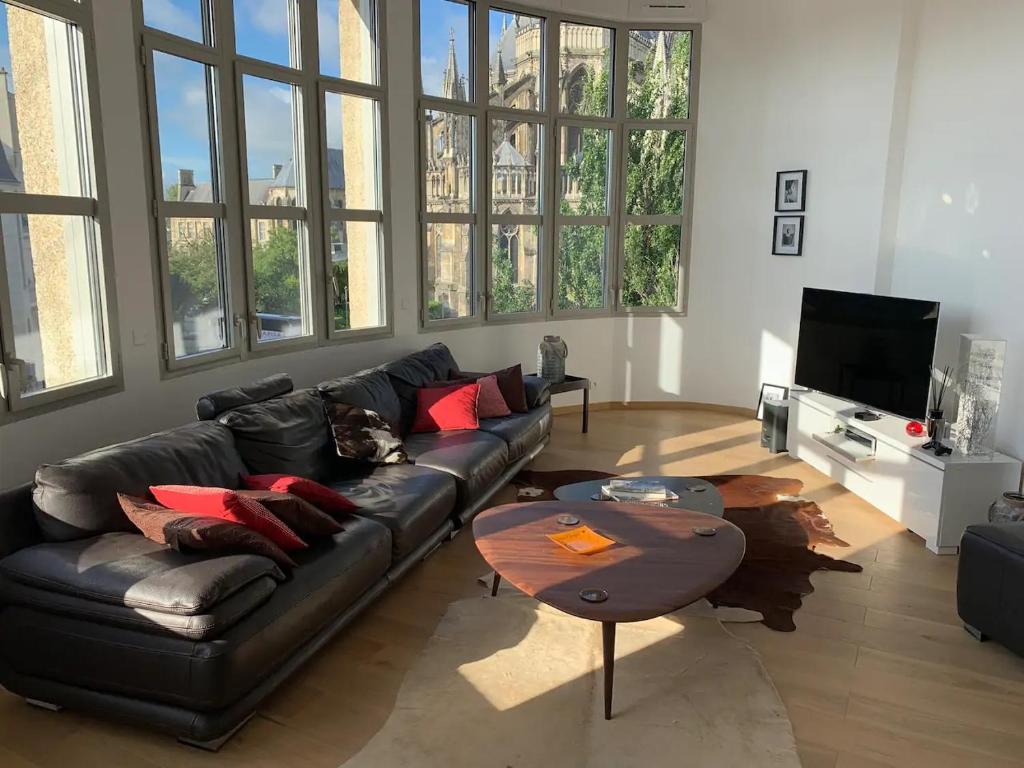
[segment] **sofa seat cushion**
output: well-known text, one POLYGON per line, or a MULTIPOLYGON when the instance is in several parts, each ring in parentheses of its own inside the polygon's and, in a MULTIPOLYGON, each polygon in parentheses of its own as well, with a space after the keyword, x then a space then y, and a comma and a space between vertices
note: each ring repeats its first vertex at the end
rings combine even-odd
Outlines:
POLYGON ((279 583, 269 599, 213 640, 198 641, 103 624, 20 605, 0 605, 0 670, 11 667, 20 675, 58 680, 66 684, 209 712, 218 711, 235 702, 260 683, 303 646, 318 641, 317 635, 374 587, 382 584, 391 562, 391 537, 387 528, 369 519, 354 518, 342 521, 343 532, 298 554, 299 565, 290 581, 279 583))
POLYGON ((267 576, 282 581, 284 577, 280 569, 268 558, 251 554, 229 555, 217 557, 182 553, 153 542, 138 534, 110 533, 89 539, 70 542, 41 544, 21 550, 0 561, 0 574, 13 581, 40 589, 130 608, 137 608, 184 615, 201 615, 254 581, 267 576))
POLYGON ((236 408, 221 415, 217 421, 229 428, 234 436, 237 450, 252 474, 284 474, 320 480, 330 474, 335 462, 333 441, 322 400, 316 389, 303 389, 277 398, 236 408))
POLYGON ((391 531, 394 557, 400 559, 414 550, 447 522, 456 505, 456 489, 454 480, 447 474, 423 467, 408 464, 375 467, 366 474, 334 481, 332 486, 358 505, 356 514, 367 517, 386 526, 391 531))
POLYGON ((263 576, 251 582, 238 591, 209 608, 203 613, 186 615, 140 608, 133 608, 33 587, 0 576, 0 602, 9 605, 18 605, 88 621, 157 634, 166 634, 196 640, 215 638, 266 602, 279 583, 271 576, 263 576))
POLYGON ((109 446, 50 465, 43 465, 36 471, 34 497, 36 519, 44 537, 52 542, 89 538, 99 534, 117 531, 134 531, 134 527, 122 510, 116 493, 145 498, 150 485, 173 484, 237 488, 246 469, 236 449, 231 431, 214 422, 198 422, 127 442, 109 446))
POLYGON ((444 472, 454 477, 458 494, 458 505, 460 509, 476 499, 503 473, 509 461, 509 448, 504 440, 486 432, 471 430, 409 435, 406 442, 407 451, 411 460, 419 467, 426 467, 444 472))
POLYGON ((508 462, 516 462, 543 440, 550 433, 552 422, 551 407, 547 404, 522 414, 513 414, 507 417, 491 419, 481 419, 480 430, 501 438, 507 443, 509 452, 508 462))

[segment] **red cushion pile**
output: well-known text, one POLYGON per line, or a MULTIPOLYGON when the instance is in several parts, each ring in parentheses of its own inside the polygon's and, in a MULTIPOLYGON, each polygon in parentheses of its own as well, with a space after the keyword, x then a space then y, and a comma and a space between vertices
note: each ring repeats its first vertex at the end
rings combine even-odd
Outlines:
POLYGON ((520 364, 489 374, 463 374, 461 379, 433 384, 419 389, 417 393, 417 412, 412 428, 413 433, 479 429, 479 419, 506 417, 514 412, 523 413, 528 411, 524 384, 520 364))

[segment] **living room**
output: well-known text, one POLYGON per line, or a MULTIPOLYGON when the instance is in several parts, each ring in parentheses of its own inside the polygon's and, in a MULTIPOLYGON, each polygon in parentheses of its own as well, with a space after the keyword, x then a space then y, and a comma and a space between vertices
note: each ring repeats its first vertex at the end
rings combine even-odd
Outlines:
POLYGON ((1018 300, 1024 274, 1014 181, 1024 163, 1017 122, 1024 6, 1013 0, 687 0, 4 0, 0 5, 0 59, 8 92, 0 112, 0 676, 0 763, 15 765, 648 765, 1024 765, 1024 625, 1018 585, 1024 572, 1024 332, 1018 300))

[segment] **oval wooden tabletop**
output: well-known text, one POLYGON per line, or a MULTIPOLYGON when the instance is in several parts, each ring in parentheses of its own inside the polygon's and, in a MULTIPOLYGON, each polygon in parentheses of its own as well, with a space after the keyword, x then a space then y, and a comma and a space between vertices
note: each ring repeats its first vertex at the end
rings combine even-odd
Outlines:
POLYGON ((499 506, 484 511, 473 520, 473 531, 478 551, 495 571, 523 592, 566 613, 595 621, 626 622, 647 620, 682 608, 701 598, 725 581, 738 568, 745 551, 745 537, 738 527, 720 518, 688 510, 640 504, 543 501, 499 506), (617 543, 609 549, 590 555, 573 554, 546 537, 572 528, 555 522, 560 514, 575 515, 583 523, 617 543), (578 595, 582 589, 604 589, 609 598, 603 603, 587 603, 578 595), (692 530, 697 527, 716 528, 715 536, 699 536, 692 530))

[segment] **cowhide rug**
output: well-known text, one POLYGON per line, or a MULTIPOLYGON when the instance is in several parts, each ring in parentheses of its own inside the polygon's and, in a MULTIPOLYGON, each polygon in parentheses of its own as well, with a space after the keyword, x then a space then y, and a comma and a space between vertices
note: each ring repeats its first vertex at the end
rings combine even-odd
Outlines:
MULTIPOLYGON (((738 526, 746 536, 747 549, 743 562, 731 578, 707 597, 711 605, 734 607, 759 612, 765 625, 779 631, 790 632, 796 629, 792 614, 802 606, 802 597, 813 592, 810 575, 817 570, 860 572, 863 568, 858 564, 833 558, 815 551, 817 545, 850 546, 837 537, 823 511, 813 501, 797 498, 803 486, 800 480, 751 475, 719 475, 702 478, 715 485, 723 497, 726 520, 738 526)), ((520 502, 554 499, 553 490, 563 485, 617 476, 593 470, 524 471, 512 479, 520 502)))

